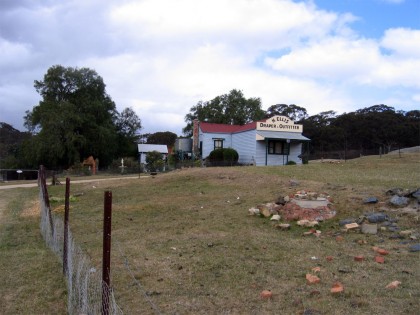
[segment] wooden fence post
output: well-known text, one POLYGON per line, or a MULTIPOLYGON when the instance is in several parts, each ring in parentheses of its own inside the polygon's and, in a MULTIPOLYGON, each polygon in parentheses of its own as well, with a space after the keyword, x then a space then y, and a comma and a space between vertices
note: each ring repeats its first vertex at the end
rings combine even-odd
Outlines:
POLYGON ((109 304, 110 282, 110 264, 111 242, 111 228, 112 206, 112 192, 107 190, 104 194, 104 216, 103 239, 103 256, 102 279, 102 315, 109 315, 109 304))
POLYGON ((65 202, 64 226, 64 231, 63 252, 63 274, 66 275, 68 271, 68 230, 69 212, 69 208, 70 188, 70 178, 67 177, 66 180, 65 202))
POLYGON ((50 205, 49 196, 46 183, 46 173, 45 168, 42 164, 40 167, 41 179, 41 187, 45 204, 47 208, 49 220, 51 231, 51 235, 55 234, 54 233, 54 226, 51 211, 50 205))

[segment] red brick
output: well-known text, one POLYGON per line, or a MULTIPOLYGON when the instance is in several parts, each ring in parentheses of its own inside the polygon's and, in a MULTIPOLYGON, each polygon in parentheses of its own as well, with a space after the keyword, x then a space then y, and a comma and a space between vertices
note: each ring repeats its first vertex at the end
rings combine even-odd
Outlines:
POLYGON ((385 261, 384 257, 380 256, 376 256, 375 259, 376 262, 379 263, 383 264, 385 261))
POLYGON ((272 297, 272 292, 269 290, 263 290, 260 294, 261 299, 271 299, 272 297))

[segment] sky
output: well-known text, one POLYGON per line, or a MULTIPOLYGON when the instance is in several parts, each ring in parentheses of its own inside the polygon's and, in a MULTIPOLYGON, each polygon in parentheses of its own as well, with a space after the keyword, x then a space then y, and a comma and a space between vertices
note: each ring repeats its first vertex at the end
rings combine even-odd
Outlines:
POLYGON ((93 69, 104 79, 107 92, 116 104, 118 112, 130 106, 142 120, 142 133, 169 131, 181 135, 186 123, 183 118, 198 101, 209 101, 218 95, 227 94, 233 89, 241 90, 246 98, 259 97, 264 110, 275 104, 295 104, 305 108, 310 116, 331 109, 340 114, 379 104, 385 104, 404 111, 420 109, 420 0, 136 0, 0 0, 0 122, 5 122, 22 131, 25 111, 33 109, 41 99, 34 88, 34 80, 41 80, 52 65, 93 69))

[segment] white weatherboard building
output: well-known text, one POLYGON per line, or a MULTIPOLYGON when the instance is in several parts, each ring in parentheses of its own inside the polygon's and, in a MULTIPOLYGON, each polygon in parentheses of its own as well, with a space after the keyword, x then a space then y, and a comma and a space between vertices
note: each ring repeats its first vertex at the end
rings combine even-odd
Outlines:
POLYGON ((162 159, 166 158, 168 154, 168 148, 166 145, 146 144, 138 144, 138 150, 140 157, 139 156, 141 165, 142 164, 146 164, 146 156, 148 152, 156 151, 162 154, 162 159))
POLYGON ((295 123, 287 117, 283 116, 274 116, 264 120, 249 123, 245 125, 228 125, 194 121, 193 136, 193 150, 197 153, 204 159, 215 149, 220 148, 233 148, 239 153, 239 164, 250 164, 259 166, 270 165, 284 165, 291 160, 301 165, 302 144, 310 140, 302 135, 303 130, 303 126, 295 123))

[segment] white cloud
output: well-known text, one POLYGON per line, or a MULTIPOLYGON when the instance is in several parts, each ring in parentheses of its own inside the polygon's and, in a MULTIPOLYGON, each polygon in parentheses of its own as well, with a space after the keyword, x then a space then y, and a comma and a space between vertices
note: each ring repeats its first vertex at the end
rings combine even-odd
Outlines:
POLYGON ((415 30, 404 28, 394 28, 386 31, 382 39, 380 44, 383 48, 391 50, 393 54, 394 54, 400 57, 413 58, 420 58, 420 30, 415 30))
POLYGON ((386 31, 381 39, 365 38, 350 28, 357 18, 349 12, 344 14, 322 10, 311 1, 271 0, 204 0, 80 1, 76 0, 64 2, 50 0, 35 5, 29 1, 0 11, 0 106, 12 103, 21 110, 20 117, 37 102, 32 80, 40 80, 52 64, 94 68, 103 78, 108 91, 120 110, 131 106, 141 118, 146 132, 167 130, 179 133, 185 125, 183 118, 199 100, 206 101, 235 89, 243 90, 245 97, 261 97, 264 110, 275 103, 297 104, 304 107, 312 114, 332 109, 338 112, 349 111, 381 102, 375 100, 391 100, 397 104, 412 106, 418 102, 420 76, 420 30, 396 27, 386 31), (19 86, 21 94, 28 95, 26 100, 16 97, 17 92, 3 93, 10 85, 19 86))

